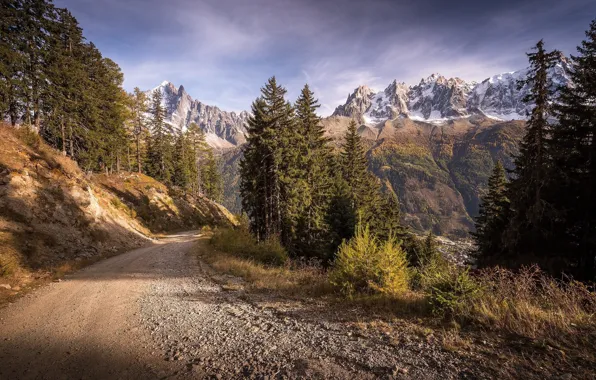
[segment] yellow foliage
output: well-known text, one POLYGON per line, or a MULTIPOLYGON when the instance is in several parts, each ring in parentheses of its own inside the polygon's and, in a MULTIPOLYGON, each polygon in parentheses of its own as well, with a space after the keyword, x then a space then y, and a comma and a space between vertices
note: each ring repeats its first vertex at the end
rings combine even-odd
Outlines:
POLYGON ((330 282, 345 294, 350 296, 356 293, 378 293, 390 295, 398 295, 408 290, 410 275, 406 254, 395 239, 390 238, 386 241, 381 242, 372 234, 368 227, 358 227, 356 236, 349 241, 344 243, 340 246, 334 266, 330 276, 330 282))

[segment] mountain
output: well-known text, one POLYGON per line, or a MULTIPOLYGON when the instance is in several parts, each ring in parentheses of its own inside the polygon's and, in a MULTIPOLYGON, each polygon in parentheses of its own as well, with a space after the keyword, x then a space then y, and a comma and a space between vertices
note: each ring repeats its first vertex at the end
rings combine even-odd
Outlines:
POLYGON ((208 105, 192 98, 185 90, 183 86, 177 87, 168 81, 164 81, 158 86, 152 90, 146 92, 150 104, 151 93, 156 90, 161 92, 163 97, 163 105, 166 110, 166 122, 170 123, 176 130, 185 129, 193 122, 200 126, 206 135, 206 139, 209 145, 215 148, 231 148, 242 144, 246 141, 245 134, 246 133, 245 124, 249 116, 248 112, 244 111, 239 113, 223 111, 217 107, 208 105))
MULTIPOLYGON (((439 74, 433 74, 412 87, 394 80, 384 91, 376 92, 365 86, 361 86, 348 96, 346 103, 337 107, 332 116, 354 117, 367 125, 375 125, 387 120, 405 117, 415 120, 437 123, 478 114, 484 115, 497 120, 523 120, 532 106, 524 104, 523 99, 528 91, 528 85, 518 89, 517 82, 527 76, 528 68, 521 70, 495 75, 478 83, 465 81, 459 78, 447 78, 439 74)), ((567 85, 570 81, 566 71, 570 64, 569 60, 561 55, 557 64, 550 70, 549 74, 554 86, 567 85)))

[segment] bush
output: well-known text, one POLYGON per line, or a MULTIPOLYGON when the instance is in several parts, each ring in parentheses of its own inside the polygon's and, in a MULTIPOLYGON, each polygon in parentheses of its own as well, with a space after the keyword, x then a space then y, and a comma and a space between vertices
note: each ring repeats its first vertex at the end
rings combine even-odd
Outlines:
POLYGON ((21 126, 16 130, 16 134, 19 139, 24 143, 29 146, 34 148, 38 148, 41 143, 41 139, 38 133, 29 126, 21 126))
POLYGON ((212 237, 211 242, 215 247, 224 251, 240 257, 250 259, 262 263, 270 265, 283 265, 288 259, 287 253, 283 247, 277 239, 273 239, 263 242, 257 242, 247 229, 243 228, 237 229, 225 229, 217 231, 212 237))
POLYGON ((468 269, 459 268, 451 264, 446 264, 442 265, 438 265, 432 268, 427 268, 422 275, 422 281, 423 287, 432 307, 433 313, 440 315, 448 315, 452 316, 464 314, 464 310, 482 295, 482 287, 469 273, 468 269))
POLYGON ((408 290, 410 274, 407 258, 398 241, 391 237, 385 241, 381 242, 371 234, 367 225, 366 229, 358 226, 356 234, 350 241, 342 243, 338 251, 336 260, 330 275, 330 280, 333 285, 339 288, 341 292, 349 296, 359 292, 369 294, 378 293, 390 295, 396 295, 408 290))

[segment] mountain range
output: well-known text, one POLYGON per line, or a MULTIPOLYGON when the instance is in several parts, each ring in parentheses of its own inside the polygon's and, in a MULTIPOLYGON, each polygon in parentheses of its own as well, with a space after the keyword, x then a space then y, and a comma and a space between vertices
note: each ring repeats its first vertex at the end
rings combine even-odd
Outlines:
MULTIPOLYGON (((528 91, 527 84, 518 89, 518 82, 527 77, 528 68, 521 70, 494 75, 480 82, 468 82, 458 78, 447 78, 439 74, 433 74, 412 86, 393 80, 383 91, 376 91, 365 85, 361 85, 348 95, 346 102, 336 108, 332 115, 354 118, 363 125, 375 126, 386 121, 401 118, 438 124, 451 120, 481 115, 497 121, 524 120, 531 107, 522 101, 528 91)), ((157 89, 162 92, 163 104, 167 112, 166 121, 176 129, 187 128, 190 123, 197 123, 206 133, 207 142, 213 147, 223 149, 232 148, 242 145, 246 140, 245 135, 246 131, 245 124, 250 114, 245 111, 238 113, 224 111, 215 106, 207 105, 191 97, 182 86, 177 87, 170 82, 166 81, 146 93, 149 94, 157 89)), ((564 85, 570 82, 566 72, 570 64, 569 60, 561 55, 556 65, 550 70, 549 75, 554 86, 564 85)))
MULTIPOLYGON (((433 230, 435 234, 456 238, 468 237, 491 171, 495 162, 500 161, 510 170, 513 166, 513 159, 525 130, 525 118, 532 106, 523 102, 529 86, 518 86, 518 82, 526 78, 528 69, 491 76, 479 83, 433 74, 412 87, 394 80, 382 91, 375 91, 366 86, 360 86, 349 95, 345 103, 337 107, 332 116, 323 118, 322 123, 333 146, 338 147, 350 121, 355 119, 359 121, 359 133, 366 143, 369 168, 379 179, 384 189, 399 196, 403 220, 417 232, 433 230)), ((206 133, 208 143, 221 151, 221 168, 224 180, 224 205, 233 212, 240 212, 238 164, 241 159, 246 130, 244 124, 249 116, 247 112, 236 113, 224 111, 192 99, 181 85, 178 89, 168 81, 155 88, 162 92, 167 114, 167 121, 177 128, 185 128, 192 122, 199 124, 206 133)), ((549 73, 554 87, 571 83, 565 71, 571 63, 563 55, 549 73)))
MULTIPOLYGON (((465 81, 459 78, 447 78, 439 74, 433 74, 411 87, 395 80, 382 91, 376 92, 366 86, 361 86, 348 96, 346 102, 335 109, 333 116, 345 116, 359 119, 363 124, 372 125, 400 117, 406 117, 414 120, 438 123, 479 114, 497 120, 524 120, 532 106, 524 103, 523 99, 529 90, 528 85, 518 86, 518 82, 527 77, 528 69, 493 75, 479 83, 465 81)), ((571 63, 561 54, 557 63, 549 72, 553 87, 568 84, 569 80, 566 72, 571 63)))

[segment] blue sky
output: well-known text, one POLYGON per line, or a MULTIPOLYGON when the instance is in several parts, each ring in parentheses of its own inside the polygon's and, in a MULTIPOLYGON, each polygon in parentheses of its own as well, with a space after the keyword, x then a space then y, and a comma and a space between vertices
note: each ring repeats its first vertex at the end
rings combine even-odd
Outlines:
POLYGON ((394 79, 413 85, 433 73, 479 81, 494 74, 526 67, 525 53, 542 37, 549 49, 561 49, 565 54, 574 53, 592 18, 596 17, 596 0, 580 0, 473 1, 415 0, 202 0, 54 0, 55 5, 69 8, 82 25, 86 37, 97 45, 104 55, 116 61, 124 71, 126 88, 151 89, 165 80, 184 87, 192 97, 230 111, 248 110, 264 82, 274 74, 287 89, 292 101, 305 83, 309 83, 322 105, 320 113, 328 116, 358 85, 365 84, 380 91, 394 79))

